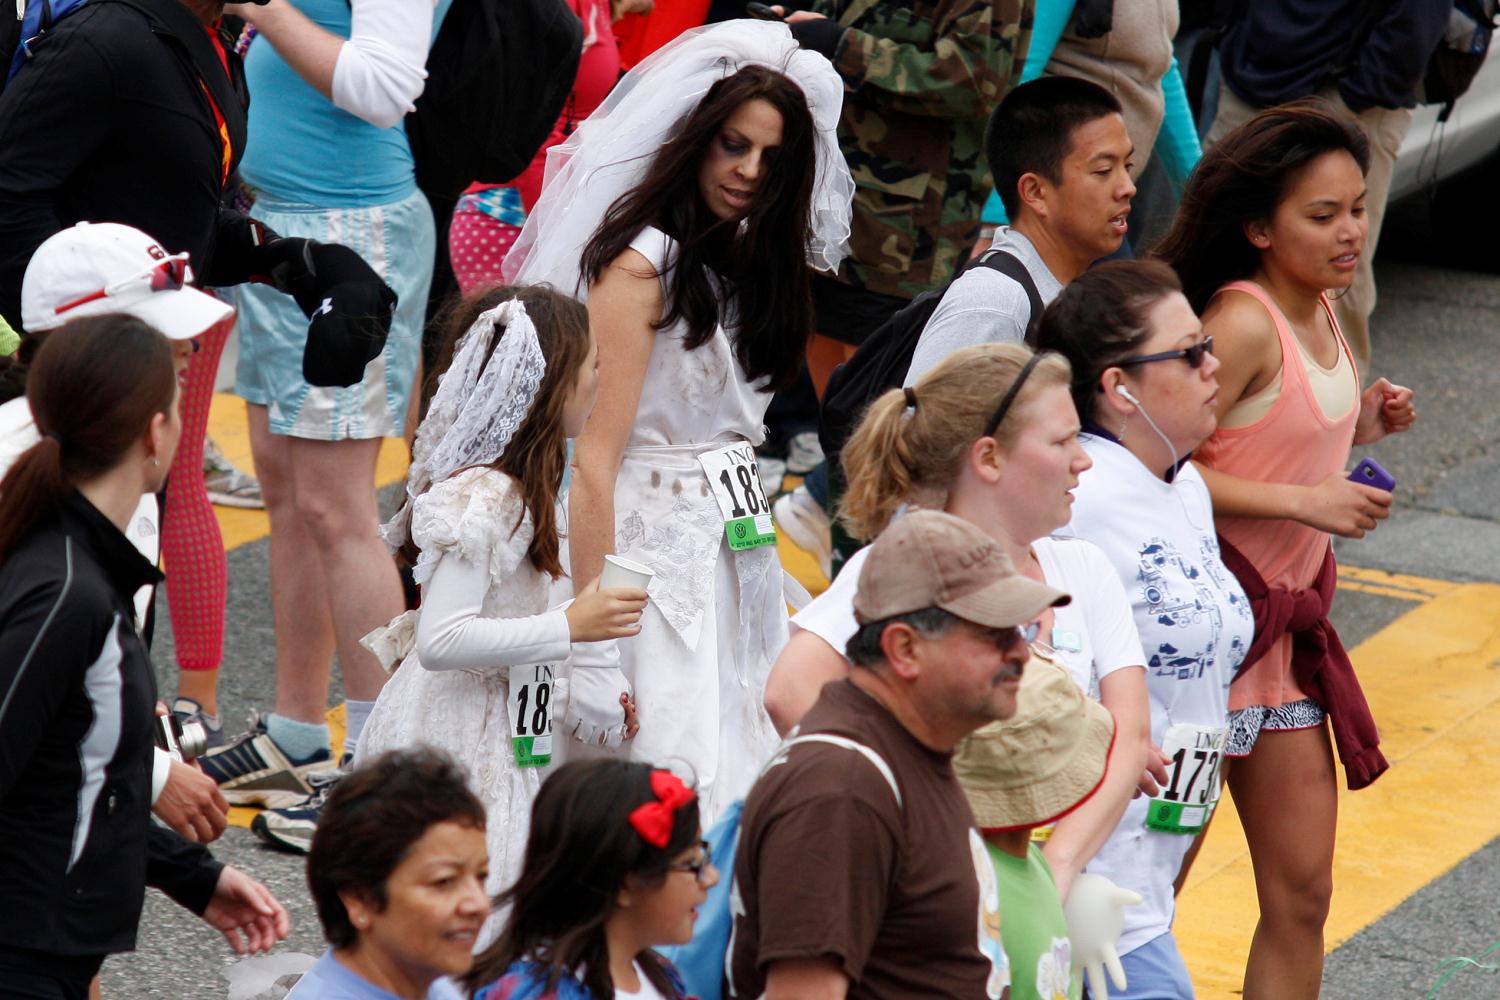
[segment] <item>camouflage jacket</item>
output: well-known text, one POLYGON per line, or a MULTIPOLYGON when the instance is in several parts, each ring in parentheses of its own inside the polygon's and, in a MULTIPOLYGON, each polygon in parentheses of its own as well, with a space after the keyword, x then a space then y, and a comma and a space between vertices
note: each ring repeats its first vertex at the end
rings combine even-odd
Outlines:
POLYGON ((949 281, 976 238, 981 212, 993 184, 984 152, 984 133, 989 114, 1019 77, 1030 37, 1035 0, 816 0, 808 7, 848 27, 838 44, 834 64, 845 84, 845 101, 838 135, 855 183, 850 257, 838 273, 843 281, 873 291, 906 298, 949 281))

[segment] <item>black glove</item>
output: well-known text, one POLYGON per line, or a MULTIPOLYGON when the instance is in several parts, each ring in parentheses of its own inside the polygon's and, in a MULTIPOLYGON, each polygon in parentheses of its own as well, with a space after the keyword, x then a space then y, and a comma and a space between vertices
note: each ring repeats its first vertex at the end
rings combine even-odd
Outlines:
POLYGON ((839 44, 845 33, 845 28, 835 21, 825 18, 815 18, 792 23, 788 26, 799 47, 822 54, 831 61, 836 59, 839 44))
POLYGON ((351 386, 363 380, 365 368, 384 349, 398 296, 355 251, 346 246, 286 237, 265 246, 266 260, 275 260, 269 269, 273 285, 292 296, 310 321, 303 359, 303 377, 313 386, 351 386))

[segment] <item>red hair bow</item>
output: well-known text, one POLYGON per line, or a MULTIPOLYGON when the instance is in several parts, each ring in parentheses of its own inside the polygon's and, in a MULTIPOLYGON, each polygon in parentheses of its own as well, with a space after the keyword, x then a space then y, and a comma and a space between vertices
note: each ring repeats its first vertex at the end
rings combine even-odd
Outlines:
POLYGON ((651 785, 657 800, 644 803, 632 810, 628 818, 631 825, 647 843, 659 849, 665 847, 669 842, 674 824, 676 811, 697 797, 676 775, 664 770, 652 770, 651 785))

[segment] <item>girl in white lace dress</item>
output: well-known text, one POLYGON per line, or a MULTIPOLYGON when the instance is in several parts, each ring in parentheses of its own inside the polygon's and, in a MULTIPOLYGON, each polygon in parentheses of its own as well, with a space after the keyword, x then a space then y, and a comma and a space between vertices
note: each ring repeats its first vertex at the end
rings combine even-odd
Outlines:
MULTIPOLYGON (((580 430, 597 396, 597 352, 582 305, 547 288, 494 288, 465 304, 460 323, 473 317, 419 431, 407 485, 408 503, 385 530, 387 539, 414 560, 414 577, 422 589, 422 606, 365 637, 365 643, 395 674, 386 684, 360 739, 355 763, 384 751, 424 743, 444 749, 464 764, 488 814, 491 893, 507 886, 519 870, 531 808, 544 768, 518 765, 508 704, 511 692, 510 668, 552 664, 560 678, 572 644, 635 635, 646 593, 632 588, 600 592, 591 584, 567 607, 548 610, 552 581, 562 575, 555 505, 566 460, 566 439, 580 430)), ((553 698, 531 687, 528 719, 540 722, 535 706, 553 698)))
POLYGON ((590 742, 618 745, 620 683, 633 687, 640 731, 623 752, 646 762, 683 761, 692 767, 707 826, 727 804, 745 793, 778 739, 761 703, 765 679, 788 633, 784 577, 753 456, 772 391, 797 375, 811 323, 807 264, 836 268, 846 238, 851 184, 834 137, 843 86, 825 58, 799 48, 781 24, 732 22, 688 35, 642 63, 549 162, 549 183, 506 265, 508 276, 586 290, 602 361, 599 404, 577 442, 569 509, 569 557, 575 581, 597 576, 607 552, 647 565, 655 574, 640 636, 596 648, 589 662, 618 663, 623 680, 595 670, 574 678, 567 729, 590 742))

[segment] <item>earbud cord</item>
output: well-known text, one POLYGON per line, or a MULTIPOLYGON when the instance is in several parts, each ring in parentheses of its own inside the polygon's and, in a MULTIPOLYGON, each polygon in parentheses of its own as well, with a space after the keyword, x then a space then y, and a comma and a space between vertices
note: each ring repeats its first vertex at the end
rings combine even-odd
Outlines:
MULTIPOLYGON (((1170 441, 1154 422, 1142 403, 1131 394, 1125 397, 1133 403, 1148 425, 1162 442, 1170 457, 1169 470, 1176 466, 1179 459, 1170 441)), ((1180 491, 1173 486, 1172 493, 1177 499, 1187 520, 1195 529, 1202 530, 1203 526, 1198 524, 1181 495, 1180 491)), ((1125 390, 1122 395, 1129 392, 1125 390)))

